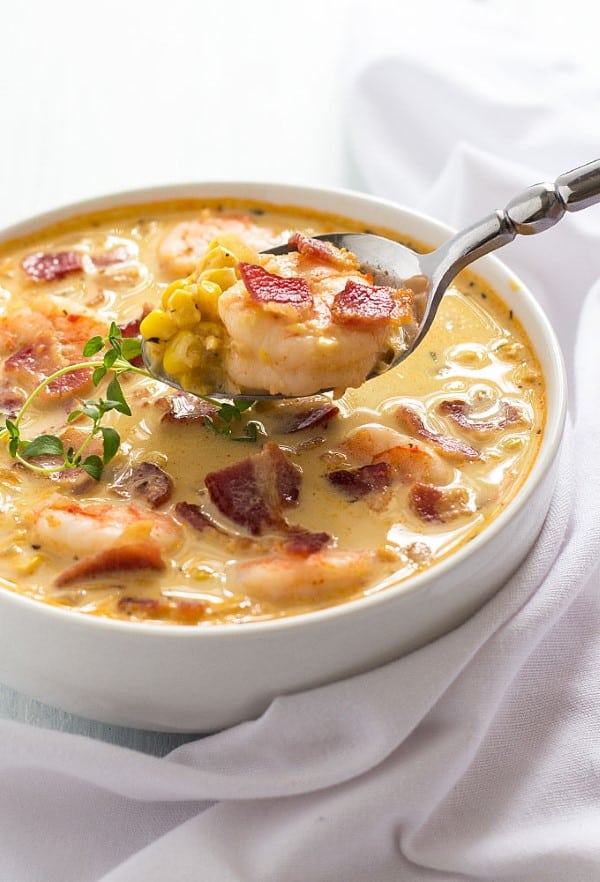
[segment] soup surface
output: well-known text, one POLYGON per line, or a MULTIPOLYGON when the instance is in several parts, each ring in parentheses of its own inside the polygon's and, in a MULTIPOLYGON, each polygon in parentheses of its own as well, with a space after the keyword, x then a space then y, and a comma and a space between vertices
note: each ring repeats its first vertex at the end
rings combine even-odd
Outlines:
POLYGON ((257 252, 287 241, 290 236, 362 229, 349 219, 254 203, 180 202, 124 208, 71 220, 0 248, 0 408, 4 427, 0 452, 0 581, 5 588, 81 612, 138 621, 190 624, 242 623, 302 613, 379 591, 436 563, 477 535, 515 495, 534 461, 544 429, 545 393, 539 365, 517 318, 481 280, 465 272, 448 292, 426 341, 396 369, 336 399, 326 396, 257 403, 247 409, 181 394, 146 375, 138 357, 139 326, 175 280, 193 273, 216 237, 233 234, 257 252))

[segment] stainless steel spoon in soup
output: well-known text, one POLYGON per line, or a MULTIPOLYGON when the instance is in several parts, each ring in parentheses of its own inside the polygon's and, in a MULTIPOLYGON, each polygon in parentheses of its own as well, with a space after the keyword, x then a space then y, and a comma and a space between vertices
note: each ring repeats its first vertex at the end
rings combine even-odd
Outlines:
MULTIPOLYGON (((390 351, 388 356, 378 362, 377 369, 367 376, 367 380, 386 372, 408 357, 424 338, 435 316, 443 295, 457 274, 476 259, 509 243, 518 235, 530 235, 545 231, 558 222, 566 212, 578 211, 600 202, 600 159, 560 175, 554 183, 539 183, 518 194, 503 209, 494 211, 483 219, 455 235, 439 248, 426 254, 420 254, 392 240, 372 234, 348 233, 326 234, 315 237, 356 254, 362 273, 371 273, 375 285, 412 289, 415 296, 414 303, 415 321, 406 327, 401 345, 390 351)), ((202 394, 216 397, 261 399, 289 397, 258 392, 232 394, 218 390, 202 394)), ((152 361, 144 343, 143 350, 145 363, 157 378, 177 388, 182 388, 152 361)), ((289 245, 282 245, 263 253, 278 255, 293 250, 289 245)), ((311 393, 333 391, 329 389, 315 390, 311 393)))

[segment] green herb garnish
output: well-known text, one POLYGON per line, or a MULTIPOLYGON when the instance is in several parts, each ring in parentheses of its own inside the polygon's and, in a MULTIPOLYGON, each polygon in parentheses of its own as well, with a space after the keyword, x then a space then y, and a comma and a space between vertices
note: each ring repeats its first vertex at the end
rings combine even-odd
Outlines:
MULTIPOLYGON (((105 415, 112 410, 131 417, 131 411, 119 380, 121 374, 132 373, 156 380, 146 369, 131 364, 142 352, 141 342, 138 337, 124 338, 118 326, 113 322, 106 337, 96 336, 87 341, 83 349, 84 361, 61 368, 48 376, 31 392, 14 419, 8 418, 0 429, 0 437, 8 438, 8 449, 11 456, 32 471, 47 475, 81 466, 94 480, 100 480, 104 468, 118 452, 121 440, 118 432, 113 427, 101 425, 105 415), (83 369, 93 369, 92 380, 95 388, 110 375, 106 390, 106 398, 82 400, 79 406, 68 415, 67 423, 86 418, 91 422, 88 434, 78 448, 66 447, 57 435, 42 434, 30 441, 21 437, 20 426, 25 415, 35 400, 52 381, 66 374, 83 369), (102 456, 86 453, 93 438, 102 438, 102 456), (42 456, 52 457, 53 463, 43 465, 31 461, 42 456)), ((205 424, 213 431, 234 441, 246 441, 255 442, 264 431, 261 425, 254 421, 248 421, 241 435, 233 435, 244 413, 256 402, 248 400, 221 402, 207 397, 203 399, 218 407, 216 414, 205 417, 205 424)))

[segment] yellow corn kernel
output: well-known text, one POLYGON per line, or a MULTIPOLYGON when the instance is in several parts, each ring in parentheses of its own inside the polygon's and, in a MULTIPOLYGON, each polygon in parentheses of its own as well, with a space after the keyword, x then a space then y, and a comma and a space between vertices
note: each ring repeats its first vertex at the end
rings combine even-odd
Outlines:
POLYGON ((44 559, 42 555, 37 554, 30 557, 24 561, 17 564, 14 567, 16 571, 23 575, 30 575, 36 571, 42 563, 44 559))
POLYGON ((255 264, 261 263, 258 253, 234 233, 222 233, 210 244, 220 246, 235 256, 238 262, 243 262, 255 264))
POLYGON ((167 308, 170 297, 174 292, 187 286, 192 283, 191 277, 186 277, 186 278, 175 280, 166 287, 163 292, 161 301, 163 308, 167 308))
POLYGON ((211 282, 219 286, 222 292, 237 282, 238 278, 235 269, 231 267, 223 267, 225 268, 213 269, 208 269, 202 272, 201 277, 201 282, 211 282))
POLYGON ((202 318, 201 312, 196 303, 193 292, 188 289, 180 288, 172 292, 168 299, 167 306, 168 314, 173 320, 178 328, 188 328, 197 324, 202 318))
POLYGON ((140 332, 143 338, 147 339, 170 340, 177 331, 177 326, 173 318, 162 310, 158 309, 152 311, 140 322, 140 332))
POLYGON ((200 261, 197 268, 196 273, 201 273, 208 269, 218 269, 226 267, 230 267, 235 268, 239 261, 234 254, 218 244, 218 240, 214 240, 209 247, 208 251, 200 261))
POLYGON ((165 371, 175 378, 188 372, 192 369, 201 366, 203 359, 203 351, 202 342, 199 337, 189 330, 179 330, 166 346, 163 358, 163 366, 165 371))
POLYGON ((196 294, 196 301, 204 318, 214 321, 219 319, 218 310, 218 300, 222 292, 221 287, 214 282, 204 278, 204 274, 198 284, 196 294))

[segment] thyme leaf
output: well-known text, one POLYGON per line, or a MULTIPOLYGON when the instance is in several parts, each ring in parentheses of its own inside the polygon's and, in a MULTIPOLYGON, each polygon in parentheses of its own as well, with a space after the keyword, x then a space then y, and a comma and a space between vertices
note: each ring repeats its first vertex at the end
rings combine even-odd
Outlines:
MULTIPOLYGON (((119 380, 121 374, 132 373, 156 380, 152 373, 132 363, 142 352, 141 340, 136 337, 124 338, 116 323, 112 322, 106 337, 94 336, 85 343, 82 352, 85 361, 58 369, 43 380, 30 394, 14 419, 6 418, 0 429, 0 439, 7 439, 9 455, 31 470, 43 474, 50 474, 81 466, 95 481, 101 479, 104 468, 118 452, 121 441, 119 434, 114 428, 102 424, 105 415, 113 410, 127 416, 133 415, 119 380), (78 448, 69 447, 66 451, 62 440, 56 435, 42 434, 29 441, 21 437, 20 425, 26 413, 37 398, 52 381, 66 374, 85 369, 93 369, 92 382, 96 388, 111 373, 106 390, 107 397, 84 400, 66 416, 68 424, 85 417, 91 421, 89 432, 78 448), (93 438, 99 436, 102 440, 102 457, 95 454, 85 454, 93 438), (37 456, 53 456, 59 460, 56 464, 42 465, 32 462, 37 456)), ((254 442, 266 434, 261 424, 253 420, 248 420, 240 434, 234 434, 245 413, 257 402, 250 400, 219 401, 204 396, 206 401, 218 408, 213 416, 205 416, 205 425, 217 434, 239 442, 254 442)))

